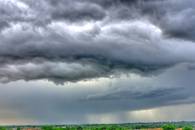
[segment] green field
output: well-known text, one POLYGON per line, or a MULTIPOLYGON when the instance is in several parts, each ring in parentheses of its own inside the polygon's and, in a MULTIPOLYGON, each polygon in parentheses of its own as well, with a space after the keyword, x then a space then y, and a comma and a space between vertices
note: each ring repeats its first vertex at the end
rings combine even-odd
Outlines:
POLYGON ((34 125, 22 126, 2 126, 1 125, 0 130, 194 130, 195 126, 195 122, 156 122, 154 123, 133 123, 115 124, 92 124, 74 125, 40 125, 32 126, 34 125))

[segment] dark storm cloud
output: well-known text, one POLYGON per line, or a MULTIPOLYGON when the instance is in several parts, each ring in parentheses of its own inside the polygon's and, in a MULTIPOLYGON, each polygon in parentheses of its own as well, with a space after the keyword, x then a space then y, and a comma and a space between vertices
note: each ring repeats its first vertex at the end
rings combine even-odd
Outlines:
POLYGON ((5 21, 0 21, 0 31, 5 28, 9 26, 9 24, 5 21))
POLYGON ((63 3, 59 3, 53 7, 54 9, 54 10, 51 15, 52 19, 61 20, 59 19, 65 20, 67 19, 73 21, 88 20, 100 20, 104 18, 106 14, 103 9, 99 6, 95 4, 82 3, 78 4, 74 4, 72 3, 67 5, 67 8, 64 8, 63 3))
POLYGON ((11 1, 1 0, 0 14, 1 18, 0 27, 1 31, 0 36, 0 64, 1 68, 0 77, 0 81, 5 82, 20 80, 27 80, 46 79, 58 82, 69 81, 76 81, 99 77, 108 77, 111 75, 117 75, 132 70, 135 72, 147 73, 166 68, 185 62, 192 63, 195 61, 194 57, 195 53, 195 45, 193 41, 194 25, 193 8, 191 8, 194 2, 190 0, 184 3, 182 0, 162 1, 131 1, 119 0, 113 1, 109 0, 103 1, 87 0, 83 1, 79 0, 61 0, 57 1, 49 0, 36 1, 28 0, 21 0, 11 1), (46 69, 50 71, 41 71, 46 69))
POLYGON ((195 2, 192 0, 185 0, 187 1, 181 0, 157 0, 159 1, 151 0, 153 1, 148 1, 150 2, 140 4, 139 6, 141 9, 142 14, 146 15, 151 17, 152 21, 156 22, 156 24, 160 25, 163 30, 164 30, 166 35, 168 35, 172 37, 182 38, 195 41, 194 40, 195 31, 195 15, 194 17, 195 8, 194 10, 195 2))
MULTIPOLYGON (((194 89, 195 65, 195 44, 194 40, 195 20, 194 0, 84 0, 41 0, 37 1, 31 0, 0 0, 0 93, 0 122, 3 117, 8 118, 8 116, 12 118, 16 115, 18 119, 35 120, 41 123, 65 122, 72 123, 72 122, 85 123, 91 121, 90 115, 94 119, 96 118, 92 115, 102 115, 106 118, 106 114, 112 113, 111 115, 122 112, 127 112, 137 110, 142 110, 164 106, 195 103, 194 89)), ((121 115, 116 117, 118 122, 128 115, 121 115)), ((174 109, 176 120, 178 113, 177 109, 174 109)), ((167 114, 169 119, 173 119, 171 114, 167 114)))

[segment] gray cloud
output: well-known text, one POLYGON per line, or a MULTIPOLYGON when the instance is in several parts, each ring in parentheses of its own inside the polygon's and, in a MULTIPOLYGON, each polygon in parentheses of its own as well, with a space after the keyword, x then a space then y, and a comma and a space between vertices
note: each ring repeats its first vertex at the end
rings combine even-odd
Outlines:
POLYGON ((183 39, 193 40, 194 42, 194 37, 193 37, 195 33, 194 30, 194 22, 195 24, 194 11, 195 11, 193 8, 195 4, 195 2, 192 0, 182 1, 184 0, 178 0, 180 1, 175 0, 167 1, 169 0, 165 0, 163 1, 150 1, 145 4, 145 3, 140 5, 142 6, 140 7, 143 13, 144 14, 150 16, 152 20, 155 23, 161 26, 161 28, 165 31, 165 35, 172 36, 170 37, 175 37, 183 39))
MULTIPOLYGON (((176 105, 180 105, 183 104, 183 108, 195 102, 194 93, 194 80, 190 79, 194 77, 195 71, 188 68, 188 64, 185 64, 170 68, 157 76, 145 78, 136 74, 128 77, 124 75, 120 78, 118 78, 93 80, 83 82, 71 83, 57 86, 51 82, 47 82, 43 80, 26 82, 22 81, 18 81, 6 84, 0 84, 1 89, 0 96, 0 100, 1 108, 0 113, 15 113, 9 117, 15 119, 14 115, 18 115, 17 118, 22 119, 30 120, 40 123, 77 123, 87 123, 94 120, 87 118, 90 117, 96 118, 96 115, 102 115, 105 119, 109 114, 117 116, 111 118, 120 121, 130 121, 126 118, 127 114, 120 114, 123 113, 142 110, 159 109, 159 112, 155 113, 155 115, 161 114, 161 107, 166 106, 174 107, 171 110, 177 111, 172 115, 169 114, 162 109, 162 111, 166 116, 167 120, 171 119, 173 120, 182 119, 182 117, 178 118, 177 117, 178 110, 176 105), (15 88, 15 91, 10 91, 15 88), (112 86, 109 85, 111 81, 112 86)), ((163 118, 165 116, 161 116, 154 119, 151 117, 147 116, 148 120, 155 121, 163 118)), ((187 110, 183 112, 188 114, 182 116, 186 119, 191 117, 187 110)), ((140 121, 131 115, 130 116, 131 120, 140 121)), ((145 115, 139 115, 141 119, 145 115)))
POLYGON ((106 14, 103 9, 99 6, 95 4, 83 3, 76 3, 74 4, 70 2, 70 4, 64 3, 59 3, 54 6, 54 10, 51 14, 51 18, 54 19, 61 19, 75 21, 79 21, 83 19, 90 20, 90 19, 95 20, 100 20, 104 18, 106 14), (63 5, 64 5, 67 4, 67 6, 65 9, 63 5), (61 8, 63 9, 60 9, 61 8))
MULTIPOLYGON (((194 92, 195 63, 194 20, 194 0, 188 0, 122 0, 42 0, 38 1, 30 0, 0 0, 0 83, 0 124, 2 120, 6 122, 12 119, 20 119, 27 122, 40 123, 82 123, 95 122, 96 117, 101 119, 96 121, 97 123, 116 122, 133 120, 141 122, 135 113, 140 110, 155 109, 160 110, 155 114, 160 116, 156 119, 183 119, 191 118, 195 110, 189 110, 188 114, 177 117, 179 110, 175 109, 176 105, 186 106, 194 106, 195 101, 194 92), (175 111, 174 116, 160 107, 169 106, 175 111)), ((140 116, 144 118, 144 114, 140 116)), ((151 116, 151 120, 155 121, 151 116)))
MULTIPOLYGON (((110 93, 106 95, 96 95, 98 96, 94 95, 87 98, 90 100, 137 100, 141 99, 148 100, 148 98, 152 99, 159 98, 164 98, 162 97, 169 99, 171 99, 177 95, 177 98, 180 98, 179 95, 180 95, 180 91, 182 91, 182 88, 181 90, 177 88, 178 89, 169 88, 171 89, 162 89, 154 90, 147 92, 132 92, 132 90, 125 90, 112 93, 110 93)), ((184 99, 183 95, 181 95, 181 100, 182 99, 184 99)), ((161 88, 163 88, 162 86, 161 88)))
POLYGON ((6 1, 1 0, 1 15, 2 20, 0 38, 0 53, 1 75, 0 79, 7 82, 24 79, 25 80, 46 79, 54 81, 77 81, 91 78, 102 77, 124 73, 126 71, 139 70, 136 72, 147 73, 166 68, 185 62, 192 63, 195 61, 193 57, 195 50, 193 39, 193 8, 190 7, 195 3, 190 0, 184 3, 181 1, 123 1, 125 0, 117 1, 87 1, 89 0, 82 1, 78 0, 70 1, 61 0, 56 2, 51 0, 47 1, 44 0, 36 2, 29 0, 6 1), (76 64, 81 67, 75 72, 74 67, 66 64, 76 64), (69 71, 62 74, 57 74, 60 70, 64 71, 63 67, 66 67, 69 71), (48 68, 53 72, 44 73, 41 69, 48 68), (59 67, 62 63, 62 69, 53 69, 59 67), (186 17, 188 17, 189 21, 185 21, 186 17), (33 68, 27 65, 33 64, 33 68), (69 73, 77 73, 71 75, 69 73), (13 69, 10 70, 10 65, 13 69))
POLYGON ((5 21, 0 21, 0 30, 1 30, 9 26, 9 24, 5 21))

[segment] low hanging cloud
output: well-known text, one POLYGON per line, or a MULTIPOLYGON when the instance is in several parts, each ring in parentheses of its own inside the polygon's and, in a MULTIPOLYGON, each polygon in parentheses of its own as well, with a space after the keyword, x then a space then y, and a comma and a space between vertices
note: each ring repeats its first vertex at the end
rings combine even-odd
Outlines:
POLYGON ((1 18, 0 23, 0 64, 1 68, 0 77, 0 82, 6 82, 20 80, 30 80, 47 79, 56 82, 77 81, 100 77, 107 77, 136 70, 142 73, 149 73, 158 70, 171 67, 178 64, 185 63, 191 63, 195 62, 195 54, 194 31, 193 31, 195 20, 193 14, 194 10, 190 7, 195 4, 192 0, 185 2, 181 0, 163 1, 123 1, 112 1, 108 0, 104 1, 99 1, 61 0, 59 1, 45 0, 35 2, 31 0, 20 0, 12 1, 0 0, 0 14, 1 18))

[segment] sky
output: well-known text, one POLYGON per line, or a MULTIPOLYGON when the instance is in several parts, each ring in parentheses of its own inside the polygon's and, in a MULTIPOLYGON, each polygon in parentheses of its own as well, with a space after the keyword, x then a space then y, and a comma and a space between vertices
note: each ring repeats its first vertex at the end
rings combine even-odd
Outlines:
POLYGON ((195 0, 0 0, 0 124, 6 125, 15 124, 60 124, 105 123, 143 122, 162 121, 188 121, 195 120, 195 74, 195 0))

